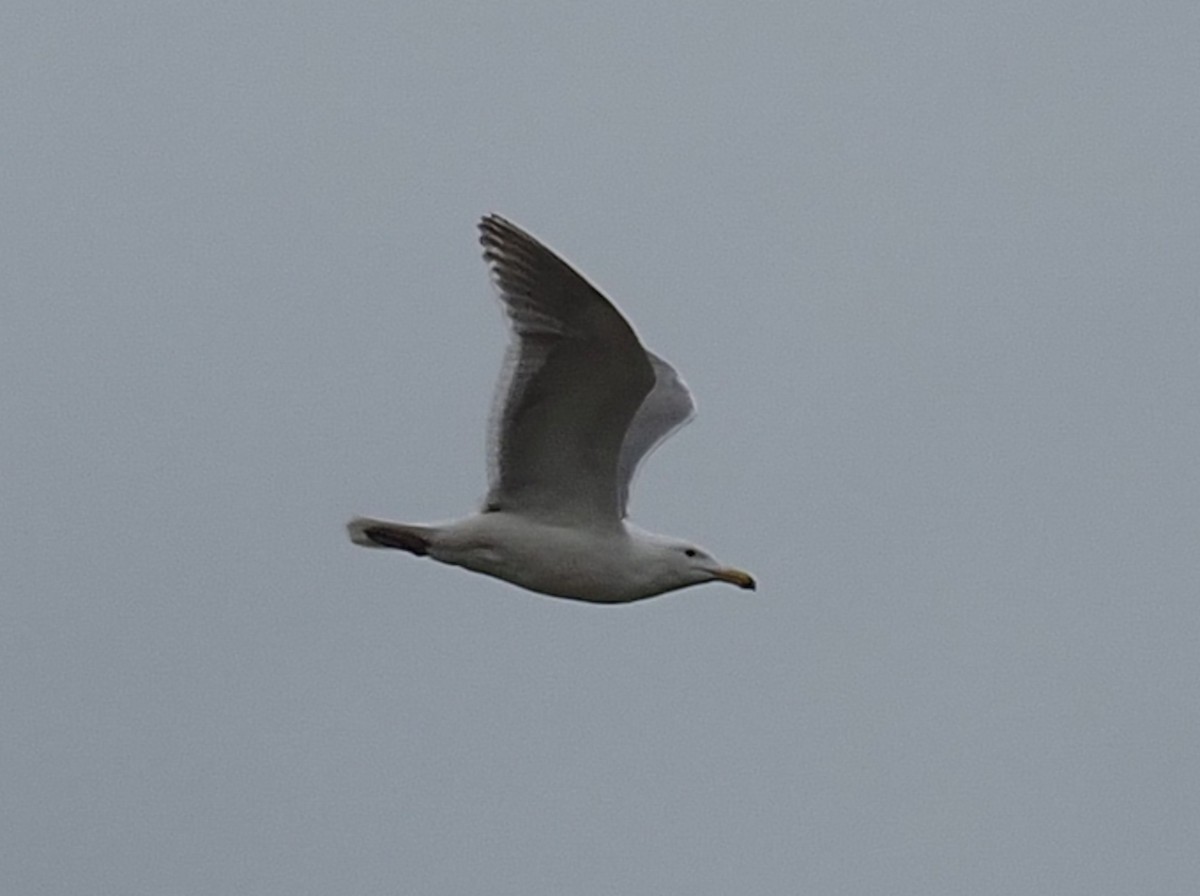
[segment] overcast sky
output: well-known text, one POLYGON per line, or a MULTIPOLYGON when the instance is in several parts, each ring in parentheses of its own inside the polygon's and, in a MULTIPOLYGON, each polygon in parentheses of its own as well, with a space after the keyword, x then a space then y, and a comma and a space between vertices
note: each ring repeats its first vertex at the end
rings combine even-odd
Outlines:
POLYGON ((15 894, 857 894, 1190 894, 1200 876, 1200 7, 1188 2, 479 3, 9 3, 0 12, 0 217, 4 262, 0 363, 0 890, 15 894), (759 578, 757 594, 711 584, 631 606, 598 607, 547 598, 411 556, 354 548, 342 527, 357 512, 423 522, 469 513, 484 493, 483 428, 506 336, 476 245, 475 221, 500 211, 556 248, 619 303, 648 345, 678 366, 698 397, 699 417, 655 455, 640 476, 631 511, 642 527, 692 539, 759 578))

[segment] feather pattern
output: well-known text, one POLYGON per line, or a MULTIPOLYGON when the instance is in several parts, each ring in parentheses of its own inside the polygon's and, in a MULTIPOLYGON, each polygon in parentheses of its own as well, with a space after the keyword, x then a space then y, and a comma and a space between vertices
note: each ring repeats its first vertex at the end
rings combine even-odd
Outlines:
POLYGON ((511 511, 550 521, 618 525, 625 514, 630 483, 641 459, 693 414, 691 395, 670 365, 645 350, 630 325, 610 301, 564 261, 529 234, 499 216, 490 215, 480 222, 480 244, 513 333, 495 395, 489 428, 489 487, 486 509, 511 511))

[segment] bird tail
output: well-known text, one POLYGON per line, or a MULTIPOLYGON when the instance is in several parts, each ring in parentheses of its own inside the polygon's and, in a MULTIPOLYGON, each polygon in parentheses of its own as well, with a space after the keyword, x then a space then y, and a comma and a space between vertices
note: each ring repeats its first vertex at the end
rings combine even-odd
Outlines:
POLYGON ((374 548, 390 548, 403 550, 422 557, 428 553, 435 531, 434 527, 407 524, 362 517, 356 517, 347 524, 350 539, 357 545, 374 548))

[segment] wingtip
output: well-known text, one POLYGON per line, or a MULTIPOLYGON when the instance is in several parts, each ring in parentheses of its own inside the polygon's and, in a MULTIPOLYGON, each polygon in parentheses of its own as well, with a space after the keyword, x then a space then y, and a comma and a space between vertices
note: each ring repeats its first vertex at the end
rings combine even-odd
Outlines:
POLYGON ((521 232, 520 229, 504 216, 494 212, 482 216, 479 220, 477 227, 483 235, 490 234, 500 234, 506 232, 521 232))
POLYGON ((479 239, 480 244, 485 248, 485 257, 488 251, 495 251, 504 241, 506 236, 512 233, 514 229, 512 224, 500 214, 490 213, 481 217, 478 223, 479 239))

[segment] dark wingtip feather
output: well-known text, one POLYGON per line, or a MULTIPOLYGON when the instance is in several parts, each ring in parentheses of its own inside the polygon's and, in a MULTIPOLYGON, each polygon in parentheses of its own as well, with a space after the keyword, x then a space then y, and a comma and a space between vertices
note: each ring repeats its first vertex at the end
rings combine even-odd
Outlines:
POLYGON ((483 256, 490 268, 495 281, 502 291, 526 293, 532 289, 540 256, 553 256, 542 244, 529 234, 498 214, 489 214, 480 219, 479 226, 479 241, 483 249, 483 256))

